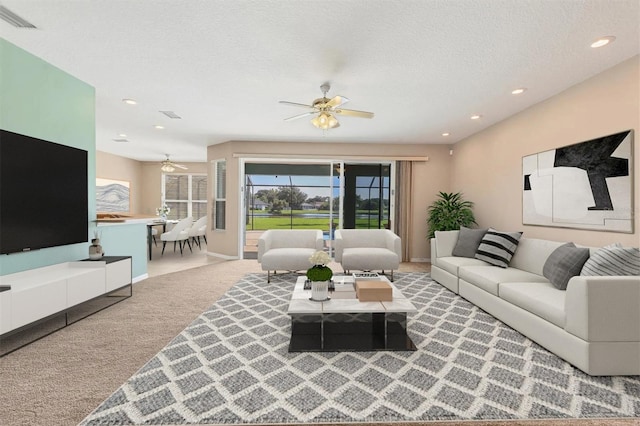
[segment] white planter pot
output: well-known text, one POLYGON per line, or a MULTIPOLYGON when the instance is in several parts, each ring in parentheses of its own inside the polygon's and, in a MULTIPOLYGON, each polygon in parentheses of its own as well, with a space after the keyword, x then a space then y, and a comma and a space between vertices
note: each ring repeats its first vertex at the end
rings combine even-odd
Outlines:
POLYGON ((312 292, 311 299, 315 301, 323 301, 328 300, 328 293, 329 281, 311 281, 311 290, 312 292))

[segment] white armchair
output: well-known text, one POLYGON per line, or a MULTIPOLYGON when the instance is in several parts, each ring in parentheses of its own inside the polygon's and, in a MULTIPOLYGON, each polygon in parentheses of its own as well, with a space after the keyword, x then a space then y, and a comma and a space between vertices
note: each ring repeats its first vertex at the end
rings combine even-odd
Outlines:
POLYGON ((384 274, 386 269, 390 271, 390 280, 393 281, 393 271, 399 268, 401 257, 401 238, 388 229, 343 229, 335 231, 335 261, 340 263, 345 272, 352 270, 368 271, 379 270, 384 274))
POLYGON ((168 241, 174 241, 174 252, 176 247, 176 242, 179 242, 180 246, 180 252, 182 256, 185 242, 189 245, 191 251, 191 246, 189 241, 188 230, 194 220, 190 216, 181 220, 169 231, 161 234, 160 238, 163 243, 162 250, 162 255, 164 254, 165 246, 168 241))
POLYGON ((276 272, 277 270, 292 271, 306 270, 312 266, 309 261, 309 258, 315 251, 323 249, 324 243, 322 231, 318 230, 267 230, 261 236, 258 241, 258 261, 261 265, 263 271, 267 271, 267 282, 270 282, 270 271, 276 272))
POLYGON ((200 248, 201 246, 200 241, 200 237, 204 237, 205 244, 207 243, 206 236, 206 230, 207 218, 208 217, 204 216, 199 219, 193 223, 193 225, 189 228, 188 233, 189 239, 193 240, 200 248))

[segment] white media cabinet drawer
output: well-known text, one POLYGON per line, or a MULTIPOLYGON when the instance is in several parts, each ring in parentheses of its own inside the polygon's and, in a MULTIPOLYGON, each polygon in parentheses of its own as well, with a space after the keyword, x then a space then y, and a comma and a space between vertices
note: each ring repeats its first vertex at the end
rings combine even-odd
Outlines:
POLYGON ((127 285, 131 284, 132 280, 132 258, 127 258, 116 262, 107 263, 106 268, 106 292, 109 292, 127 285))
POLYGON ((11 305, 11 329, 15 329, 66 309, 67 305, 67 279, 46 282, 46 285, 36 286, 29 286, 23 290, 13 291, 11 305))
POLYGON ((88 269, 84 274, 72 277, 67 280, 67 308, 99 296, 105 293, 105 274, 104 269, 100 268, 101 269, 88 269))

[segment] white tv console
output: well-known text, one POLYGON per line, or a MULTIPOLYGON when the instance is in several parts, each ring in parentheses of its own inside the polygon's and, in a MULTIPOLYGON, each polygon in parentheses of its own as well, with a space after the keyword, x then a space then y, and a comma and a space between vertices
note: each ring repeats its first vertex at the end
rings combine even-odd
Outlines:
POLYGON ((0 357, 26 345, 24 344, 6 351, 3 347, 3 339, 29 328, 45 319, 64 314, 65 318, 63 326, 26 343, 30 343, 74 322, 132 296, 132 260, 130 256, 106 256, 97 261, 80 261, 68 262, 11 274, 0 277, 0 357), (129 293, 122 296, 113 297, 115 301, 70 323, 67 313, 70 309, 83 303, 114 292, 129 286, 129 293))

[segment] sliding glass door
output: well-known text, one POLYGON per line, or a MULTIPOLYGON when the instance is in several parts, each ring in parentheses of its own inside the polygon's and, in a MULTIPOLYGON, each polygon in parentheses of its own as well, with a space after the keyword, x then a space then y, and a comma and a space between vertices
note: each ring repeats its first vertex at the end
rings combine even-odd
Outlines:
POLYGON ((255 258, 257 238, 267 229, 321 229, 326 240, 332 239, 332 229, 338 226, 338 211, 339 190, 338 179, 334 174, 334 168, 331 161, 323 164, 309 163, 245 163, 244 172, 244 258, 255 258))
POLYGON ((319 229, 323 231, 326 249, 331 253, 335 229, 344 228, 390 228, 391 184, 391 163, 362 163, 335 161, 317 162, 247 161, 243 165, 243 219, 244 229, 243 236, 243 258, 257 258, 257 240, 264 231, 270 229, 319 229))
POLYGON ((360 164, 346 163, 344 167, 343 228, 348 229, 369 229, 390 228, 391 183, 390 176, 391 165, 379 163, 375 164, 360 164))

